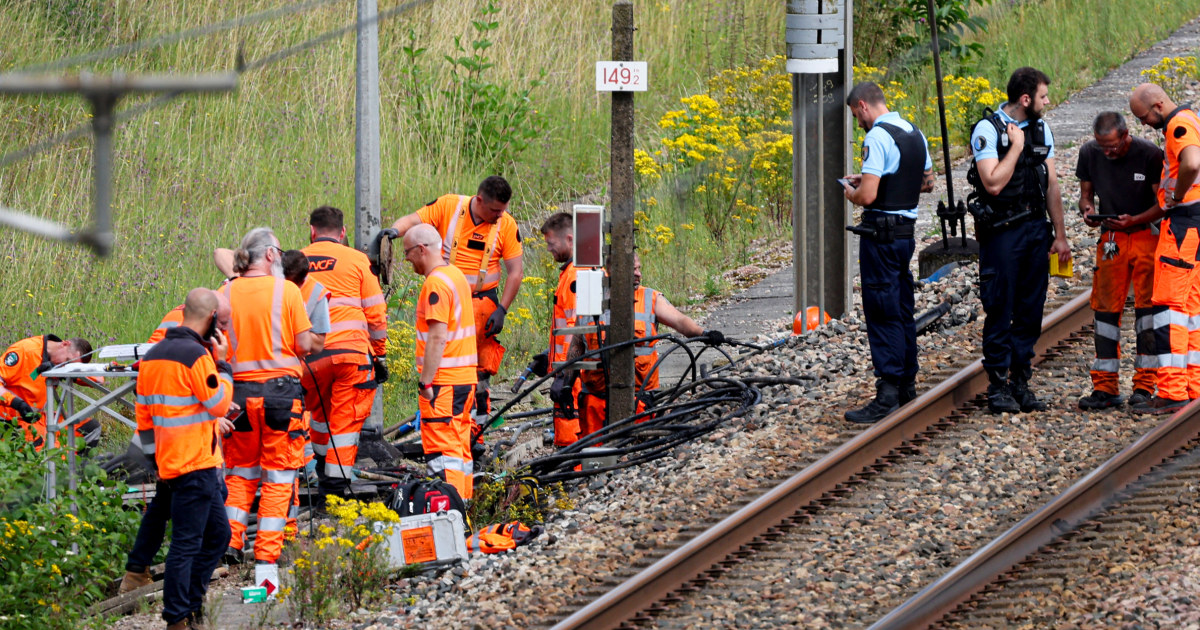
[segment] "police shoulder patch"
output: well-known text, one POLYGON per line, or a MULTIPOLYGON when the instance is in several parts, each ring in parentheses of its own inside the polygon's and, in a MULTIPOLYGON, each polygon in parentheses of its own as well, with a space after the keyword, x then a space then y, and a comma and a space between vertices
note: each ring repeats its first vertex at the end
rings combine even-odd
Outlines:
POLYGON ((1181 125, 1175 128, 1173 135, 1176 139, 1181 138, 1186 135, 1187 131, 1185 127, 1181 125))
POLYGON ((985 137, 981 136, 977 136, 974 143, 976 151, 982 151, 987 145, 987 141, 985 137))
POLYGON ((862 160, 865 161, 868 159, 869 153, 869 146, 864 143, 862 147, 862 160))
POLYGON ((19 355, 15 352, 8 352, 4 358, 4 364, 9 367, 15 366, 19 361, 19 355))
POLYGON ((431 306, 437 304, 440 300, 440 295, 436 292, 431 292, 428 298, 428 302, 431 306))

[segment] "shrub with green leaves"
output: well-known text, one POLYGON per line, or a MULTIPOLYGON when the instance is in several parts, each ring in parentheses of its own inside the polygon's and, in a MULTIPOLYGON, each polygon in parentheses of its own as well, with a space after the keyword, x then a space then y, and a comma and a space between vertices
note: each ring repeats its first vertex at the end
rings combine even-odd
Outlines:
POLYGON ((105 595, 105 587, 124 570, 125 554, 132 544, 140 515, 121 506, 125 484, 112 482, 98 469, 86 466, 74 491, 59 487, 56 499, 49 501, 43 498, 46 463, 52 457, 60 461, 59 470, 65 469, 65 453, 60 449, 36 451, 24 440, 22 432, 9 423, 0 423, 0 629, 16 628, 75 629, 85 608, 105 595))

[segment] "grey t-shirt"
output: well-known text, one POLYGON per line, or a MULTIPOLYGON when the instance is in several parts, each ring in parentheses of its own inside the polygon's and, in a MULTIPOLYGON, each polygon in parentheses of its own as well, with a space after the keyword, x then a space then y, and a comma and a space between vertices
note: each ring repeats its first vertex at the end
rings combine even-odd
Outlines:
POLYGON ((1100 202, 1097 209, 1097 213, 1138 215, 1158 203, 1152 187, 1160 182, 1163 156, 1163 151, 1153 143, 1133 136, 1129 149, 1125 155, 1115 160, 1106 157, 1095 139, 1085 143, 1079 151, 1076 173, 1079 180, 1091 182, 1100 202))

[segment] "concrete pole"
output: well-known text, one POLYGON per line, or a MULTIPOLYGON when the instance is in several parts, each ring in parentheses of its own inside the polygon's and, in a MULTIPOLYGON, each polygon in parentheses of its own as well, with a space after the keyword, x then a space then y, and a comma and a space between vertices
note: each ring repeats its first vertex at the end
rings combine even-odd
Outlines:
MULTIPOLYGON (((357 37, 355 201, 355 248, 367 254, 374 235, 381 229, 381 191, 378 39, 377 0, 357 0, 358 31, 357 37)), ((382 396, 376 394, 371 412, 364 424, 364 429, 382 435, 383 423, 382 396)))
MULTIPOLYGON (((634 339, 634 296, 632 275, 634 242, 633 234, 634 192, 633 136, 634 130, 634 97, 632 92, 612 92, 612 132, 610 161, 611 195, 611 247, 608 266, 610 286, 610 327, 606 343, 617 343, 634 339)), ((611 352, 609 366, 608 417, 613 421, 634 415, 634 350, 630 345, 611 352)), ((613 4, 612 61, 633 61, 634 14, 631 0, 619 0, 613 4)))

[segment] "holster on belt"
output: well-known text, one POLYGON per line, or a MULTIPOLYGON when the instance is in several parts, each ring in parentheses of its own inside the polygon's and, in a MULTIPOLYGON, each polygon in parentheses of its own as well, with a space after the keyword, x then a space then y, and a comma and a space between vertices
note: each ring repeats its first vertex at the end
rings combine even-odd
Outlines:
POLYGON ((887 215, 882 217, 872 218, 864 218, 862 222, 856 225, 846 227, 846 230, 871 240, 879 244, 891 244, 897 239, 914 238, 914 223, 905 222, 895 215, 887 215))

